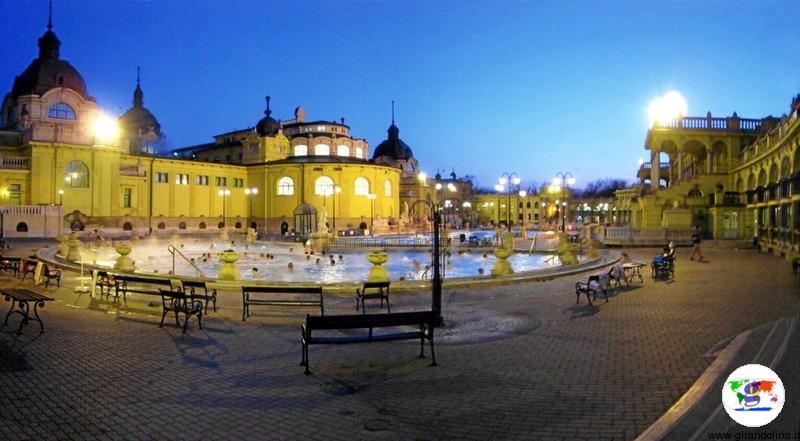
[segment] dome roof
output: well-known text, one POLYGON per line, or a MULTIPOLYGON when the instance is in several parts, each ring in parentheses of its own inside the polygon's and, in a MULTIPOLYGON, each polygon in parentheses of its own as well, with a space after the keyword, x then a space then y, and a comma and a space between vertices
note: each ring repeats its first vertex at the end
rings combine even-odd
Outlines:
POLYGON ((38 41, 39 51, 39 57, 33 60, 23 73, 15 78, 11 92, 12 100, 22 95, 32 94, 41 95, 51 89, 58 87, 70 88, 87 100, 94 100, 88 94, 84 80, 77 70, 66 61, 59 59, 60 47, 60 42, 52 29, 52 24, 48 23, 48 29, 38 41))
POLYGON ((379 144, 374 151, 373 159, 383 156, 398 160, 406 160, 413 157, 413 152, 409 146, 399 138, 399 130, 393 121, 388 130, 388 138, 379 144))
POLYGON ((271 117, 271 111, 269 107, 270 103, 270 98, 268 95, 266 98, 266 109, 264 113, 265 117, 258 122, 256 126, 256 130, 259 136, 274 136, 281 130, 281 125, 278 121, 271 117))
POLYGON ((161 136, 160 128, 160 124, 153 114, 149 110, 143 106, 143 93, 141 88, 139 79, 137 74, 137 85, 134 92, 133 107, 129 109, 126 113, 119 117, 119 121, 128 136, 136 135, 140 130, 144 133, 149 132, 151 128, 157 135, 161 136))

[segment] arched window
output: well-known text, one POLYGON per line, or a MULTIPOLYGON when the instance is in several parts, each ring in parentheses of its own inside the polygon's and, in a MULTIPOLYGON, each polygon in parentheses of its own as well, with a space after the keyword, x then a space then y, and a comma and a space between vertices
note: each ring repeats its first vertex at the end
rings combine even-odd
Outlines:
POLYGON ((325 196, 333 194, 334 188, 334 181, 330 177, 324 176, 320 176, 315 182, 315 195, 325 196))
POLYGON ((306 145, 295 145, 294 148, 294 156, 306 156, 308 153, 308 146, 306 145))
POLYGON ((355 150, 355 156, 359 158, 362 158, 363 156, 363 149, 360 147, 356 147, 355 150))
POLYGON ((242 223, 240 222, 236 222, 235 224, 235 228, 237 229, 241 229, 242 225, 242 223))
POLYGON ((415 170, 414 171, 414 166, 412 163, 408 163, 407 165, 407 169, 406 169, 408 174, 414 174, 415 170))
POLYGON ((340 156, 345 156, 345 157, 350 155, 350 148, 346 145, 338 145, 337 148, 337 155, 340 156))
POLYGON ((226 227, 225 226, 224 222, 219 222, 218 225, 218 229, 222 229, 226 227))
POLYGON ((65 186, 71 188, 89 188, 89 173, 88 168, 81 160, 73 160, 67 164, 64 175, 65 179, 65 186))
POLYGON ((318 144, 316 145, 315 146, 315 155, 326 156, 330 155, 330 146, 326 144, 318 144))
POLYGON ((186 222, 180 222, 178 226, 179 229, 181 230, 185 230, 186 228, 186 222))
POLYGON ((357 196, 364 196, 368 195, 370 191, 370 187, 369 182, 366 178, 362 177, 355 178, 354 189, 354 194, 357 196))
POLYGON ((281 195, 288 196, 294 194, 294 183, 291 177, 283 177, 278 180, 277 185, 277 195, 281 195))
POLYGON ((384 192, 386 197, 391 197, 392 195, 392 184, 390 180, 386 180, 384 184, 384 192))
POLYGON ((50 107, 48 111, 48 118, 56 119, 77 120, 76 115, 73 109, 65 103, 61 102, 50 107))
POLYGON ((205 222, 200 222, 198 227, 202 230, 206 229, 207 226, 205 222))
POLYGON ((133 227, 131 223, 129 222, 125 222, 123 225, 123 230, 126 231, 132 231, 133 229, 133 227))
POLYGON ((16 225, 16 231, 19 232, 28 232, 28 227, 26 223, 25 222, 21 222, 16 225))
POLYGON ((157 228, 160 230, 164 230, 166 228, 166 224, 164 222, 160 222, 159 224, 158 222, 157 228))

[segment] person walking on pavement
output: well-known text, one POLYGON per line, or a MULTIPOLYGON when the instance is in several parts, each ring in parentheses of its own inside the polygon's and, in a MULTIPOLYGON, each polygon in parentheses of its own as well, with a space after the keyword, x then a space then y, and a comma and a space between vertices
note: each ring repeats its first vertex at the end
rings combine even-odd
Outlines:
POLYGON ((695 256, 699 256, 698 261, 702 261, 703 257, 701 249, 701 241, 700 230, 699 226, 695 226, 692 236, 693 248, 692 252, 690 256, 690 260, 694 260, 695 256))

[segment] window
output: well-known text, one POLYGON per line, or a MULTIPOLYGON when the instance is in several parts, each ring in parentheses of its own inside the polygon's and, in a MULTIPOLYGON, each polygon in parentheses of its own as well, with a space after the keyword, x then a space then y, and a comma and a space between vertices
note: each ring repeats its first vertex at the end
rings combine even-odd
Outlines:
POLYGON ((89 173, 88 168, 81 160, 73 160, 66 165, 65 172, 65 186, 71 188, 89 188, 89 173))
POLYGON ((291 177, 283 177, 278 180, 277 187, 277 195, 288 196, 294 194, 294 183, 291 177))
POLYGON ((177 185, 188 185, 189 175, 187 174, 176 174, 176 178, 175 183, 177 185))
POLYGON ((363 149, 360 147, 356 147, 355 150, 355 156, 359 158, 362 158, 363 156, 363 149))
POLYGON ((233 178, 233 186, 237 188, 241 188, 244 187, 244 179, 240 178, 233 178))
POLYGON ((196 181, 197 185, 209 185, 209 177, 206 175, 197 175, 196 177, 196 181))
POLYGON ((159 183, 167 183, 169 182, 168 173, 162 172, 157 172, 156 175, 156 182, 159 183))
POLYGON ((392 196, 392 184, 390 180, 386 180, 384 184, 384 190, 385 196, 390 197, 392 196))
POLYGON ((178 226, 179 229, 184 230, 186 229, 186 222, 180 222, 178 226))
POLYGON ((164 230, 166 228, 166 224, 163 222, 159 222, 157 226, 158 229, 160 230, 164 230))
POLYGON ((198 228, 203 230, 206 229, 207 226, 205 222, 200 222, 198 228))
POLYGON ((356 178, 354 188, 355 188, 354 193, 357 196, 365 196, 369 194, 370 190, 369 182, 365 177, 361 177, 356 178))
POLYGON ((126 231, 132 231, 133 229, 133 225, 129 222, 125 222, 123 225, 123 230, 126 231))
POLYGON ((48 113, 49 118, 57 119, 76 120, 76 115, 74 111, 70 106, 65 103, 61 102, 54 105, 49 108, 48 113))
POLYGON ((315 155, 326 156, 330 155, 330 146, 326 144, 318 144, 316 145, 315 146, 315 155))
POLYGON ((307 145, 295 145, 294 148, 294 156, 306 156, 308 153, 308 149, 307 145))
POLYGON ((227 178, 225 177, 216 177, 216 185, 219 186, 226 186, 227 184, 227 178))
POLYGON ((330 177, 324 176, 320 176, 315 182, 315 194, 318 195, 324 196, 333 194, 334 186, 334 181, 330 177))
POLYGON ((242 223, 240 222, 236 222, 235 224, 235 228, 237 229, 241 229, 242 225, 242 223))
POLYGON ((123 188, 123 197, 122 204, 123 208, 131 208, 132 206, 132 189, 130 188, 123 188))
POLYGON ((349 156, 350 154, 350 148, 346 145, 338 145, 337 148, 337 155, 340 156, 349 156))
POLYGON ((16 231, 19 232, 28 232, 28 227, 26 223, 25 222, 21 222, 16 225, 16 231))

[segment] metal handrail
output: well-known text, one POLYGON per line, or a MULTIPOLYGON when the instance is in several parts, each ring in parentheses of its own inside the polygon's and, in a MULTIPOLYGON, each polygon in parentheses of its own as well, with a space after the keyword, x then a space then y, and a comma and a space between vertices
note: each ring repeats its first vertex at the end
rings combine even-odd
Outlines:
POLYGON ((168 245, 168 250, 172 256, 172 275, 175 275, 175 258, 176 252, 180 256, 195 269, 200 277, 205 277, 203 271, 193 262, 188 258, 179 250, 172 245, 168 245))

